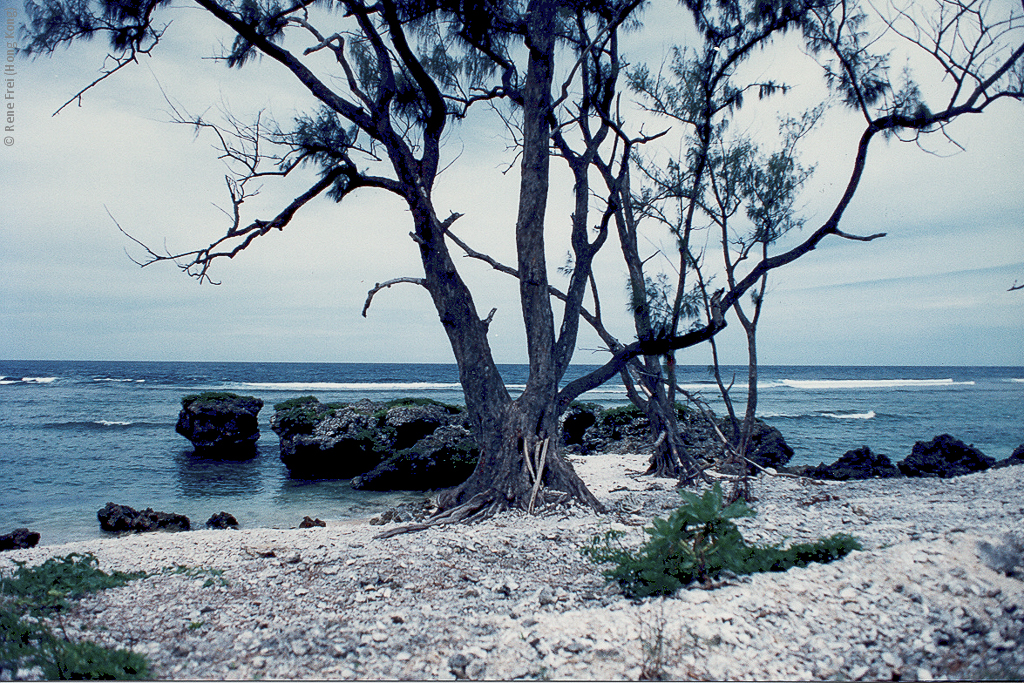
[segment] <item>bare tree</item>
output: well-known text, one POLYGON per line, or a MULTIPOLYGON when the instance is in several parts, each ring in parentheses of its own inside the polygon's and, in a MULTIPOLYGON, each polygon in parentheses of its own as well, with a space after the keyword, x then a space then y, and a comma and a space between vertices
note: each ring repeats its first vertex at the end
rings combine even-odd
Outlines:
MULTIPOLYGON (((870 143, 879 132, 914 139, 965 114, 984 112, 994 101, 1024 96, 1020 15, 993 22, 979 4, 940 2, 947 18, 932 25, 904 10, 890 19, 891 26, 940 61, 956 86, 948 102, 933 112, 914 85, 891 86, 884 59, 869 55, 859 16, 851 3, 822 0, 813 4, 753 3, 753 14, 732 0, 716 4, 715 15, 697 0, 685 3, 704 39, 702 88, 732 69, 747 44, 757 44, 783 27, 800 27, 826 65, 829 81, 865 118, 866 125, 845 193, 830 217, 798 246, 773 256, 766 255, 709 302, 706 319, 681 330, 684 287, 678 287, 670 326, 639 332, 634 342, 609 344, 610 360, 592 372, 561 386, 576 346, 580 317, 600 320, 582 305, 588 291, 595 292, 592 262, 631 196, 618 190, 605 194, 592 221, 587 167, 605 158, 606 182, 625 177, 622 152, 632 143, 611 111, 618 71, 616 33, 637 7, 637 0, 580 4, 559 0, 484 5, 441 0, 336 0, 329 9, 309 0, 193 0, 200 10, 235 33, 234 43, 222 58, 228 67, 255 66, 260 54, 266 67, 283 68, 304 87, 315 106, 286 129, 231 119, 217 124, 185 113, 178 118, 219 136, 223 152, 238 170, 227 182, 232 205, 225 234, 205 247, 174 253, 147 250, 144 264, 171 261, 201 281, 209 280, 213 263, 238 255, 272 230, 286 230, 296 213, 322 195, 342 204, 356 191, 377 190, 399 197, 407 206, 423 276, 401 276, 370 291, 370 297, 391 284, 410 283, 426 288, 453 350, 481 457, 472 477, 440 498, 448 522, 483 516, 511 506, 526 509, 567 498, 602 507, 557 450, 558 417, 574 398, 630 368, 647 368, 644 357, 666 358, 671 396, 671 352, 705 342, 725 327, 726 313, 769 272, 802 257, 830 235, 861 240, 840 230, 841 217, 860 183, 870 143), (515 231, 516 267, 530 369, 525 392, 513 400, 499 374, 487 337, 492 315, 481 316, 449 248, 458 212, 443 217, 433 198, 449 124, 485 102, 502 104, 519 130, 520 187, 515 231), (557 323, 546 255, 551 162, 555 153, 567 162, 577 181, 577 212, 571 226, 572 271, 557 323), (244 204, 254 178, 299 175, 313 167, 317 178, 274 216, 248 217, 244 204), (724 60, 714 47, 732 46, 724 60)), ((163 31, 154 22, 172 9, 164 0, 27 0, 29 53, 51 54, 59 46, 100 35, 108 36, 117 70, 156 48, 163 31)), ((708 114, 735 106, 743 92, 717 87, 698 106, 714 108, 697 115, 697 136, 706 150, 717 135, 708 114)), ((704 187, 706 156, 688 173, 693 188, 704 187)), ((695 203, 684 214, 682 230, 692 229, 695 203)), ((97 81, 72 97, 79 100, 97 81)))

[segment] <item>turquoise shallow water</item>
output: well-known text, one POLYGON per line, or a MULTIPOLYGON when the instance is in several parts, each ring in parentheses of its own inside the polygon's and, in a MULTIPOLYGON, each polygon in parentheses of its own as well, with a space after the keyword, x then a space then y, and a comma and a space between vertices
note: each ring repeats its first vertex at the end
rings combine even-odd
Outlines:
MULTIPOLYGON (((420 497, 415 493, 384 494, 352 491, 347 481, 303 481, 290 479, 279 459, 277 437, 268 429, 274 402, 312 393, 325 402, 419 396, 455 403, 463 402, 455 366, 440 364, 305 364, 31 361, 0 361, 0 470, 5 480, 0 492, 0 532, 23 525, 41 532, 46 544, 101 536, 95 514, 108 501, 187 514, 198 527, 220 509, 234 514, 244 526, 294 527, 305 515, 337 520, 371 515, 396 502, 420 497), (225 390, 258 396, 264 400, 258 456, 248 462, 215 462, 192 456, 190 444, 173 431, 182 396, 202 390, 225 390)), ((780 429, 797 454, 791 464, 831 463, 848 450, 865 444, 897 461, 907 456, 914 443, 947 432, 1001 460, 1024 441, 1024 368, 860 367, 765 366, 761 368, 759 415, 780 429)), ((715 409, 722 409, 705 367, 682 367, 679 379, 686 390, 700 391, 715 409)), ((608 406, 627 402, 622 384, 608 384, 582 398, 608 406)), ((527 366, 508 365, 501 370, 513 393, 525 384, 527 366)), ((735 375, 745 378, 745 368, 734 368, 735 375)), ((573 377, 587 368, 574 368, 573 377)))

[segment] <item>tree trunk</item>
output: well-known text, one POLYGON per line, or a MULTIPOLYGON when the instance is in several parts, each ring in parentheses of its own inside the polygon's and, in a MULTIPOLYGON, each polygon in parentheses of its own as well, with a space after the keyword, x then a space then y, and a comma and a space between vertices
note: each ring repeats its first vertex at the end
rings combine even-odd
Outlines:
MULTIPOLYGON (((559 350, 570 356, 576 339, 556 339, 545 255, 545 214, 548 204, 551 127, 551 92, 553 83, 558 4, 553 0, 530 0, 526 44, 530 51, 523 97, 523 144, 516 238, 521 304, 527 339, 530 369, 525 392, 515 400, 495 400, 497 370, 486 341, 486 327, 473 312, 470 326, 484 333, 467 343, 457 325, 450 326, 444 312, 439 308, 459 364, 468 409, 479 440, 480 460, 472 475, 461 485, 438 498, 442 511, 485 497, 490 499, 488 512, 513 507, 532 511, 539 504, 572 498, 599 510, 604 509, 558 451, 559 385, 569 360, 558 356, 559 350)), ((567 306, 564 316, 579 316, 579 311, 567 306)), ((460 298, 468 300, 468 289, 460 298)))

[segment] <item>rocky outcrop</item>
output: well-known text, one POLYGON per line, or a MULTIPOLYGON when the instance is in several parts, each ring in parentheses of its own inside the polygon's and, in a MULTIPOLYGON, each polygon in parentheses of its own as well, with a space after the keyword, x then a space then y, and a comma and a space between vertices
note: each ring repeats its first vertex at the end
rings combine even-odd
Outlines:
POLYGON ((321 527, 327 527, 326 522, 318 518, 313 518, 307 515, 303 519, 299 524, 299 529, 305 529, 321 527))
POLYGON ((0 535, 0 551, 9 550, 31 548, 37 545, 40 539, 40 533, 31 531, 26 528, 18 528, 9 533, 0 535))
POLYGON ((187 531, 192 528, 188 517, 179 514, 154 511, 151 507, 140 512, 128 506, 108 502, 105 507, 98 511, 97 516, 102 530, 113 532, 148 532, 161 530, 170 531, 187 531))
POLYGON ((374 490, 424 490, 458 485, 468 477, 476 463, 477 451, 466 424, 466 417, 460 408, 429 401, 403 400, 382 404, 366 401, 350 404, 324 404, 314 397, 308 396, 277 404, 271 426, 280 438, 282 459, 293 478, 328 479, 352 479, 353 487, 374 490))
POLYGON ((259 438, 258 414, 263 405, 263 400, 253 397, 221 392, 207 392, 202 394, 187 396, 182 399, 182 405, 175 431, 191 441, 198 455, 221 458, 242 459, 254 457, 256 453, 255 445, 259 438))
MULTIPOLYGON (((650 453, 653 445, 648 419, 641 410, 632 405, 605 409, 592 404, 573 404, 562 419, 563 445, 569 452, 584 453, 630 452, 650 453)), ((724 446, 714 427, 728 435, 732 429, 729 419, 714 417, 715 425, 702 412, 680 407, 677 416, 683 449, 699 461, 710 463, 722 461, 724 457, 724 446)), ((782 468, 793 457, 793 451, 779 431, 757 418, 750 436, 749 458, 762 467, 782 468)))
POLYGON ((353 479, 352 487, 356 489, 375 490, 424 490, 453 487, 466 480, 473 471, 479 456, 478 449, 468 429, 460 425, 445 425, 438 428, 412 445, 391 455, 371 470, 353 479))
POLYGON ((1010 457, 996 462, 993 466, 995 468, 999 468, 1020 465, 1024 465, 1024 444, 1022 444, 1015 449, 1010 457))
POLYGON ((212 529, 239 529, 239 524, 236 518, 227 512, 221 511, 211 516, 206 523, 206 527, 212 529))
POLYGON ((873 453, 868 446, 849 451, 835 462, 829 465, 822 463, 815 467, 799 468, 798 474, 812 478, 842 481, 878 478, 890 478, 904 476, 886 455, 873 453))
POLYGON ((367 401, 349 405, 323 404, 313 396, 307 396, 275 405, 275 414, 271 421, 271 427, 280 438, 280 457, 294 479, 349 479, 371 469, 390 453, 390 444, 382 438, 378 428, 379 418, 374 415, 379 406, 367 401))
POLYGON ((973 446, 969 446, 947 434, 943 434, 928 442, 918 442, 913 446, 911 455, 898 464, 900 471, 907 476, 949 478, 986 470, 995 464, 995 459, 985 455, 973 446))

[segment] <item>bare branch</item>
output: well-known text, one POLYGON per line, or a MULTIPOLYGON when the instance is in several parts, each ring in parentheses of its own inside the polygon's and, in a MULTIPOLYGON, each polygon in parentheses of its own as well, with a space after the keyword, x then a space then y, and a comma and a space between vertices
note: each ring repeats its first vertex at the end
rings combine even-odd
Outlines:
POLYGON ((80 107, 83 94, 129 64, 138 62, 137 55, 142 54, 148 55, 155 48, 166 29, 166 25, 163 30, 158 31, 153 28, 153 41, 148 47, 144 47, 134 45, 124 53, 118 56, 108 54, 104 61, 113 60, 116 65, 112 69, 102 70, 102 75, 81 89, 73 96, 50 115, 54 118, 65 108, 77 99, 80 107))
POLYGON ((381 283, 377 283, 369 292, 362 311, 362 316, 367 318, 367 313, 375 294, 384 289, 389 288, 395 284, 404 283, 414 284, 426 287, 426 280, 422 278, 408 277, 400 277, 381 283))
POLYGON ((847 233, 836 229, 834 234, 839 237, 850 240, 867 242, 887 236, 887 233, 878 233, 866 236, 860 236, 847 233))

